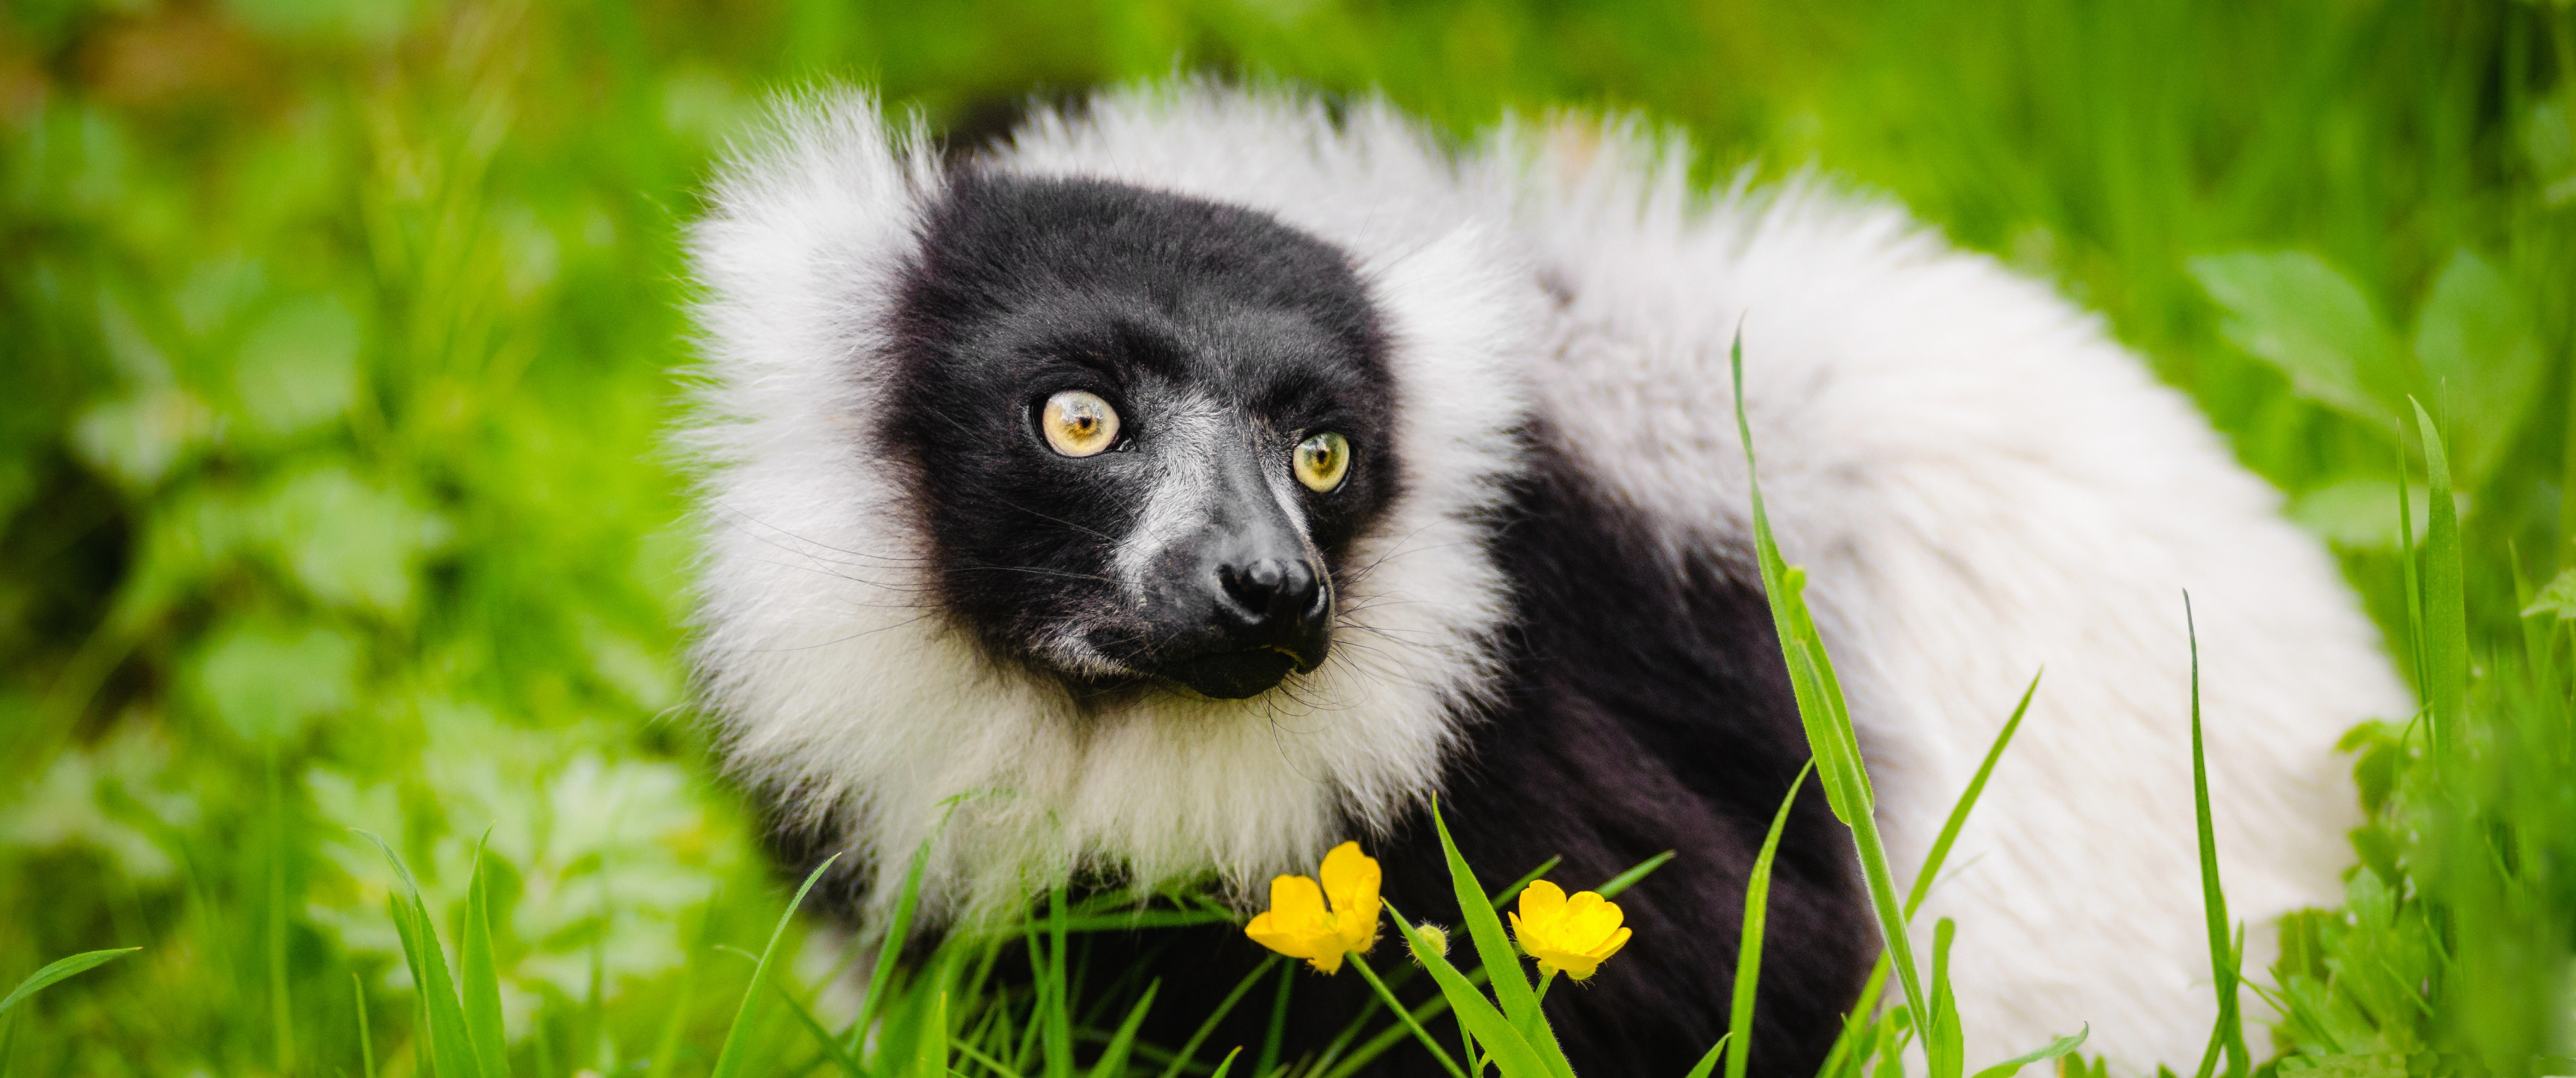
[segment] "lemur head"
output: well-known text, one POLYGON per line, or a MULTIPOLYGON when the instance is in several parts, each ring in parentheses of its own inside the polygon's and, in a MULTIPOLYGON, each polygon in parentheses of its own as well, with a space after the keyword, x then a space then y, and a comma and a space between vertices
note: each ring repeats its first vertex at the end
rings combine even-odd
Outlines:
POLYGON ((1183 85, 1100 96, 1077 116, 1042 112, 971 164, 945 160, 860 94, 792 100, 721 171, 690 237, 704 362, 683 440, 699 464, 702 539, 693 666, 728 761, 795 825, 875 866, 874 897, 895 895, 910 853, 936 837, 923 889, 927 909, 1011 911, 1029 889, 1084 873, 1147 885, 1216 873, 1244 895, 1428 795, 1476 709, 1496 691, 1512 597, 1492 544, 1520 468, 1527 389, 1547 303, 1499 217, 1502 195, 1390 108, 1183 85))
POLYGON ((1362 283, 1342 251, 1258 211, 1102 181, 970 173, 954 179, 926 217, 892 317, 893 380, 879 449, 905 461, 918 484, 937 601, 990 651, 1089 691, 1172 683, 1220 700, 1252 697, 1324 662, 1331 647, 1336 579, 1354 538, 1397 493, 1398 474, 1385 336, 1362 283))

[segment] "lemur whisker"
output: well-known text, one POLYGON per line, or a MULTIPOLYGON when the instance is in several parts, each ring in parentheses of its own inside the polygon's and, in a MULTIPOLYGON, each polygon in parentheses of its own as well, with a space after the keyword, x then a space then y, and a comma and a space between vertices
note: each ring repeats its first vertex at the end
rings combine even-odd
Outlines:
POLYGON ((831 640, 813 644, 766 648, 714 647, 711 651, 733 654, 756 654, 806 651, 835 646, 882 632, 906 627, 932 616, 932 612, 926 611, 921 615, 896 623, 869 629, 831 640))
POLYGON ((957 566, 955 572, 1012 572, 1032 575, 1106 583, 1115 583, 1109 578, 1101 575, 1080 573, 1067 570, 1048 569, 1043 567, 979 564, 957 566))
MULTIPOLYGON (((731 507, 720 507, 725 512, 801 544, 851 557, 893 564, 927 564, 928 558, 908 557, 845 549, 815 540, 758 519, 731 507)), ((778 547, 776 541, 752 532, 744 531, 759 541, 778 547)), ((809 551, 795 551, 802 556, 814 557, 809 551)))

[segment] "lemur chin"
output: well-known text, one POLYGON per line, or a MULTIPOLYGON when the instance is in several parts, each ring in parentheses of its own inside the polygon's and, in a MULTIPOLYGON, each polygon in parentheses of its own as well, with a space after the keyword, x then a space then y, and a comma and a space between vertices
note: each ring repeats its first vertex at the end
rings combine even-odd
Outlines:
MULTIPOLYGON (((2212 1012, 2190 793, 2184 588, 2198 604, 2220 859, 2259 969, 2273 916, 2335 897, 2353 803, 2331 743, 2357 720, 2406 712, 2405 697, 2331 564, 2184 401, 2050 289, 1946 246, 1895 210, 1811 179, 1702 196, 1686 182, 1687 150, 1624 123, 1509 124, 1454 152, 1388 107, 1184 83, 1126 91, 1028 120, 1005 145, 950 164, 858 92, 795 99, 724 168, 692 236, 706 359, 699 410, 680 435, 703 463, 699 681, 728 756, 806 853, 856 852, 838 893, 859 918, 883 911, 912 851, 936 830, 926 907, 943 924, 1001 915, 1061 881, 1142 888, 1206 879, 1241 901, 1353 837, 1386 865, 1385 893, 1410 915, 1457 923, 1425 810, 1435 792, 1470 863, 1504 880, 1561 855, 1555 878, 1588 885, 1666 849, 1678 857, 1621 900, 1638 942, 1585 986, 1547 999, 1569 1056, 1585 1074, 1680 1073, 1725 1030, 1745 878, 1767 822, 1808 754, 1749 552, 1746 473, 1724 362, 1741 326, 1748 412, 1776 525, 1840 667, 1902 877, 1908 875, 2025 683, 2045 664, 2047 680, 1922 916, 1958 919, 1956 984, 1975 1059, 2004 1057, 2091 1022, 2090 1045, 2132 1068, 2194 1057, 2212 1012)), ((1848 838, 1810 788, 1793 810, 1773 889, 1752 1062, 1766 1076, 1812 1073, 1877 949, 1848 838)), ((1213 1000, 1262 954, 1230 929, 1154 951, 1165 1000, 1213 1000)), ((1341 977, 1300 984, 1302 1037, 1328 1038, 1367 989, 1341 977)), ((1109 936, 1097 969, 1145 961, 1149 941, 1109 936)), ((1152 1020, 1178 1042, 1205 1012, 1167 1005, 1152 1020)), ((1381 1073, 1432 1073, 1395 1053, 1381 1073)))

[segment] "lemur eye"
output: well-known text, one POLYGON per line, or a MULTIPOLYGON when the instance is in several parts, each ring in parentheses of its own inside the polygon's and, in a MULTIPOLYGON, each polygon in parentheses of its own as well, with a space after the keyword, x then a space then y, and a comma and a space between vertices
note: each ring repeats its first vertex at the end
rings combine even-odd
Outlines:
POLYGON ((1069 390, 1056 393, 1046 400, 1039 423, 1049 445, 1061 455, 1078 458, 1089 457, 1105 451, 1115 443, 1120 427, 1119 415, 1105 399, 1088 392, 1069 390))
POLYGON ((1293 456, 1293 469, 1299 481, 1310 489, 1320 493, 1328 493, 1338 488, 1345 478, 1352 456, 1347 438, 1337 433, 1323 432, 1311 436, 1296 447, 1293 456))

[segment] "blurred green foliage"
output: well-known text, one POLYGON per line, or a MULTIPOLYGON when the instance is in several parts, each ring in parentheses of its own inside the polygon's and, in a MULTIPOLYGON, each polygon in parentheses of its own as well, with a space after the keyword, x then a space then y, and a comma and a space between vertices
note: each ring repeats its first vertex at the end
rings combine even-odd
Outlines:
MULTIPOLYGON (((2406 394, 2426 400, 2453 430, 2475 654, 2519 640, 2517 573, 2543 581, 2571 559, 2576 250, 2576 12, 2502 0, 1804 5, 1774 0, 1440 3, 1207 0, 870 4, 824 0, 537 4, 388 0, 7 0, 0 31, 0 916, 0 983, 81 949, 146 948, 29 1001, 0 1069, 30 1074, 357 1073, 360 998, 383 1066, 408 1073, 414 1026, 381 854, 348 827, 383 835, 415 869, 433 915, 454 918, 486 832, 502 1002, 527 1073, 703 1071, 751 971, 712 944, 757 947, 784 896, 684 715, 677 662, 689 544, 677 527, 681 475, 657 446, 688 357, 678 238, 712 158, 773 91, 827 78, 867 81, 944 129, 989 129, 1017 98, 1190 69, 1383 93, 1461 137, 1508 111, 1635 110, 1693 133, 1703 176, 1819 170, 1902 200, 1951 237, 2049 281, 2106 316, 2337 549, 2383 625, 2408 625, 2396 526, 2406 394)), ((2285 992, 2323 992, 2329 961, 2409 969, 2447 929, 2405 882, 2439 835, 2513 832, 2515 819, 2419 815, 2440 801, 2403 730, 2362 735, 2362 764, 2386 771, 2351 906, 2312 923, 2285 992)), ((2432 1045, 2398 975, 2386 1013, 2334 1009, 2283 1033, 2319 1057, 2432 1045)), ((2479 680, 2488 706, 2565 716, 2561 670, 2479 680)), ((2550 812, 2548 776, 2518 773, 2505 804, 2550 812)), ((802 942, 795 975, 822 985, 837 951, 802 942)), ((2564 931, 2527 958, 2564 967, 2564 931)), ((2564 758, 2498 749, 2498 767, 2564 758)))

